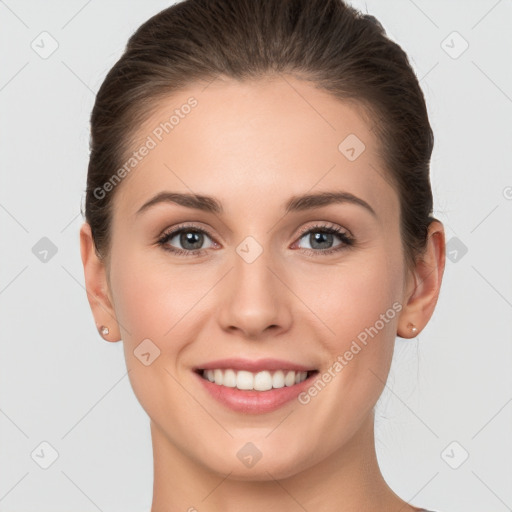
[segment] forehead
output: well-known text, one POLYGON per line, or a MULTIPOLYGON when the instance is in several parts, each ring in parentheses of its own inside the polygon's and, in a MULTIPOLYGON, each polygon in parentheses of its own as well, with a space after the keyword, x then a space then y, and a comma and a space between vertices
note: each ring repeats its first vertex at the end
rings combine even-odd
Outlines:
POLYGON ((137 160, 121 183, 122 192, 116 200, 115 208, 124 217, 133 216, 138 207, 150 196, 165 190, 216 196, 227 207, 261 210, 262 201, 270 208, 281 204, 290 196, 316 190, 345 190, 362 197, 377 210, 388 211, 397 208, 396 192, 390 185, 378 152, 378 139, 368 118, 357 104, 340 101, 312 84, 289 76, 280 76, 275 78, 240 82, 218 78, 209 84, 194 84, 159 101, 154 112, 136 132, 133 150, 138 152, 137 160))

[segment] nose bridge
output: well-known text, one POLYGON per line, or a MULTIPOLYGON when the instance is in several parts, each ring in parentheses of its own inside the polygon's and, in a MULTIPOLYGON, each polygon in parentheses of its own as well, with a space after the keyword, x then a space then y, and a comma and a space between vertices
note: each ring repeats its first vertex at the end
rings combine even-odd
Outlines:
POLYGON ((252 337, 257 336, 270 326, 284 327, 289 317, 283 285, 275 275, 275 268, 280 266, 272 256, 272 252, 268 244, 268 238, 260 243, 255 237, 247 236, 235 249, 235 253, 233 257, 233 268, 227 283, 227 288, 220 310, 220 319, 224 328, 231 329, 236 328, 244 332, 246 336, 252 337))
POLYGON ((265 304, 272 305, 277 298, 277 290, 275 290, 275 278, 269 269, 276 264, 272 262, 272 252, 269 247, 268 240, 260 242, 251 236, 248 236, 238 245, 234 259, 233 279, 235 288, 234 292, 238 298, 240 304, 253 305, 252 307, 260 307, 265 304))

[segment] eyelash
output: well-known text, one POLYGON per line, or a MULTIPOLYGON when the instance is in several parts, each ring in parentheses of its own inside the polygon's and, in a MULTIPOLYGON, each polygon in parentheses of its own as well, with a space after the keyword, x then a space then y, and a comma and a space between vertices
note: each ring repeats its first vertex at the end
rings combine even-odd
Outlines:
MULTIPOLYGON (((316 232, 322 232, 337 235, 343 243, 331 249, 320 250, 308 249, 301 249, 308 254, 315 256, 324 255, 328 255, 348 248, 354 245, 355 241, 347 232, 335 226, 331 226, 323 224, 318 224, 301 231, 299 236, 299 240, 308 234, 316 232)), ((205 234, 213 240, 214 238, 207 230, 191 225, 180 225, 169 232, 163 233, 157 242, 164 250, 180 256, 201 256, 205 249, 188 250, 178 249, 167 245, 168 241, 181 232, 192 232, 205 234)))

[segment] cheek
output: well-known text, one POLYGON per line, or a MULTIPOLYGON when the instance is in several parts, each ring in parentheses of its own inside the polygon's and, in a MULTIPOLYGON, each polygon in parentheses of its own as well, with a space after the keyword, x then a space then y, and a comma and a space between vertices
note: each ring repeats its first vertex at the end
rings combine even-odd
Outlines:
POLYGON ((116 317, 121 326, 124 344, 135 345, 145 338, 159 340, 160 345, 164 340, 173 339, 172 347, 179 350, 179 339, 175 334, 181 328, 180 323, 186 316, 191 307, 198 302, 204 290, 190 278, 190 274, 184 266, 171 270, 170 264, 161 261, 155 262, 141 254, 128 256, 112 264, 113 270, 111 280, 114 293, 116 317))
MULTIPOLYGON (((399 252, 392 252, 395 246, 387 247, 383 244, 364 254, 356 254, 341 265, 328 268, 320 268, 307 281, 299 295, 308 298, 308 306, 322 322, 318 326, 324 346, 332 364, 341 356, 346 364, 344 373, 355 377, 356 372, 368 372, 369 368, 385 378, 392 356, 397 327, 397 322, 402 306, 401 302, 402 274, 401 257, 399 252)), ((367 380, 368 375, 360 375, 361 380, 367 380)))
POLYGON ((318 280, 321 276, 317 274, 314 281, 327 283, 321 293, 309 293, 311 308, 322 321, 318 333, 326 355, 323 371, 319 376, 319 381, 306 390, 299 400, 309 412, 315 427, 320 429, 327 424, 332 425, 329 443, 340 444, 345 438, 336 433, 344 432, 347 436, 355 431, 378 400, 387 379, 394 348, 397 321, 402 308, 400 291, 402 283, 401 266, 394 257, 386 257, 385 248, 379 248, 363 257, 356 258, 345 265, 325 270, 324 280, 318 280))
POLYGON ((116 316, 120 327, 126 366, 133 391, 142 407, 151 418, 161 418, 166 416, 170 410, 180 410, 181 403, 186 403, 187 396, 177 382, 181 377, 176 370, 176 362, 187 341, 187 314, 193 314, 195 310, 190 311, 193 304, 197 303, 203 292, 183 277, 184 273, 173 272, 171 276, 169 269, 152 263, 136 253, 117 260, 112 259, 112 267, 111 280, 114 298, 116 316))

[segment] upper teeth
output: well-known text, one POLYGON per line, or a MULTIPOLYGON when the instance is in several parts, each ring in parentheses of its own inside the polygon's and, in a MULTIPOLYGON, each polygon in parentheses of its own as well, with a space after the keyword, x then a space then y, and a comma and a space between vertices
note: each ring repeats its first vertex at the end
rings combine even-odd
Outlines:
POLYGON ((262 371, 255 373, 247 371, 236 371, 232 369, 210 369, 208 370, 203 370, 203 376, 208 380, 216 384, 231 387, 235 387, 241 390, 248 390, 265 391, 274 388, 280 388, 297 384, 303 381, 307 378, 307 371, 278 370, 272 373, 268 371, 262 371))

